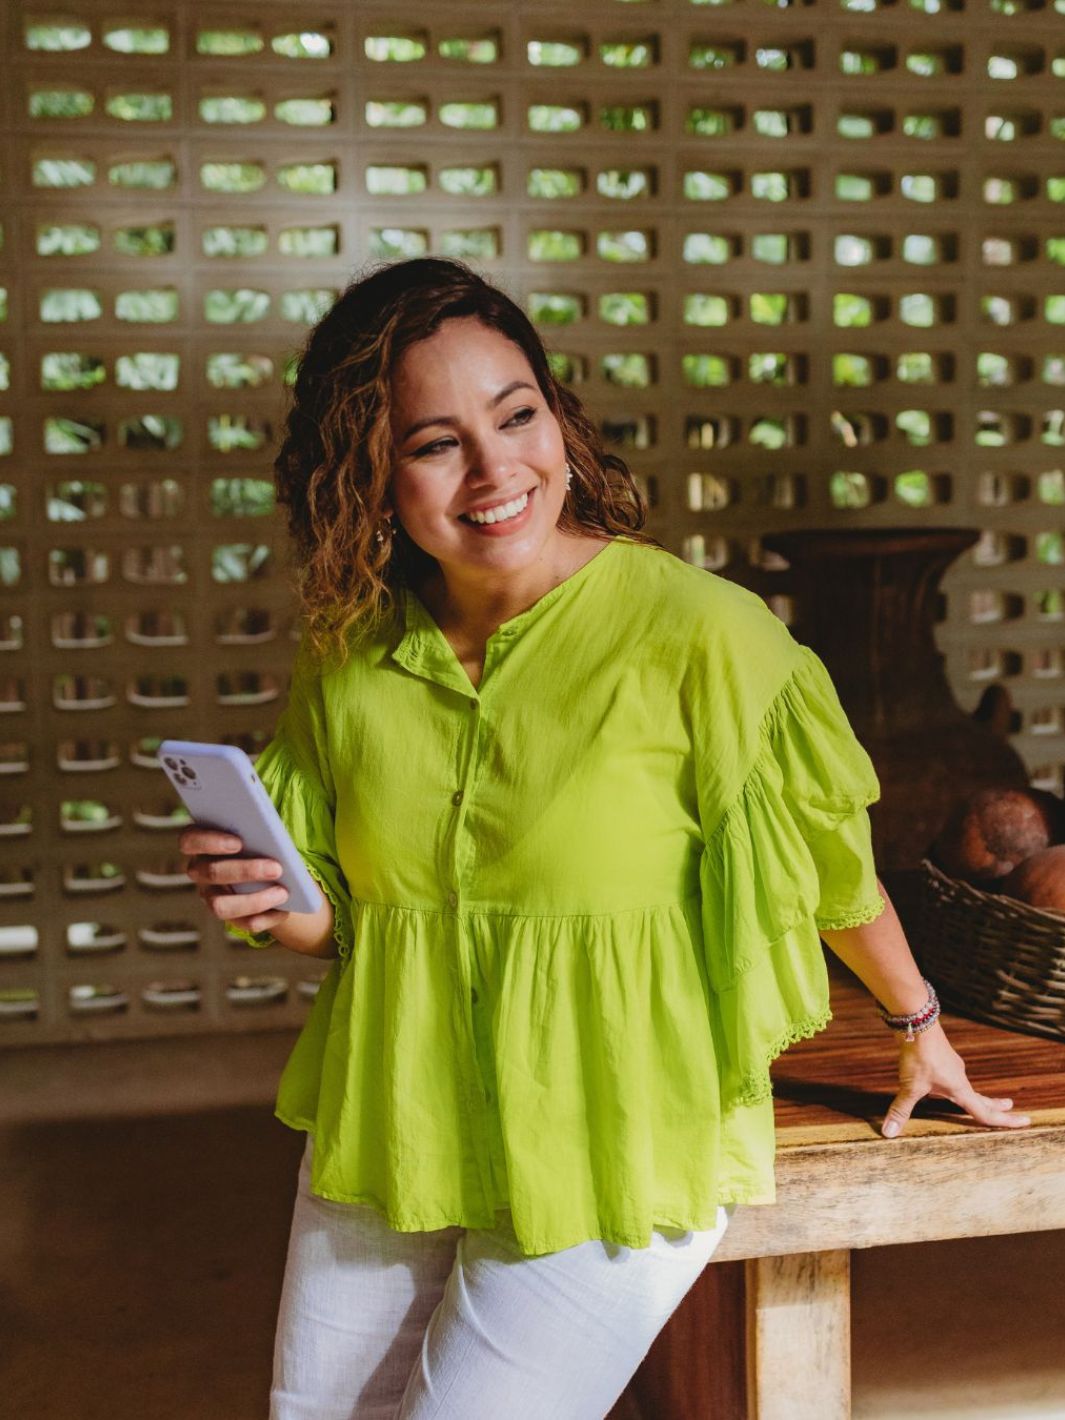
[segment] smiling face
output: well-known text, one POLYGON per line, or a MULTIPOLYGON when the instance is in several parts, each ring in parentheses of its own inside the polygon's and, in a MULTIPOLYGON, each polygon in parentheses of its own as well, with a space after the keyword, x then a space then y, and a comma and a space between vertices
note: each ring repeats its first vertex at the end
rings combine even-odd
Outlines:
POLYGON ((565 473, 566 456, 561 427, 538 386, 534 372, 520 347, 473 316, 447 319, 433 335, 409 347, 400 358, 391 380, 391 428, 395 449, 391 505, 410 538, 445 568, 459 573, 518 570, 540 560, 560 535, 557 526, 566 492, 565 473), (522 502, 526 504, 518 515, 479 528, 468 519, 469 512, 522 502))

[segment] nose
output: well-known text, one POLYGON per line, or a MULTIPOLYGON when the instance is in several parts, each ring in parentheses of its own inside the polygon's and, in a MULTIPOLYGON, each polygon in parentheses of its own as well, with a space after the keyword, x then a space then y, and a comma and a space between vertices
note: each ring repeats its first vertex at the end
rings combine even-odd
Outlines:
POLYGON ((469 443, 466 481, 476 487, 484 486, 505 488, 513 481, 515 464, 514 456, 506 441, 493 430, 474 439, 469 443))

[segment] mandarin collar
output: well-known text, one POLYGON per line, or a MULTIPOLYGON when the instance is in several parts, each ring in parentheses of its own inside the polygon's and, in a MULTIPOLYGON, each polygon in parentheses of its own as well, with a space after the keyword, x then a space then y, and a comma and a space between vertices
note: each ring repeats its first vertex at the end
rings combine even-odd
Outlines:
MULTIPOLYGON (((391 653, 392 659, 413 673, 455 689, 468 696, 478 694, 440 626, 413 589, 404 583, 399 587, 401 637, 391 653)), ((489 637, 486 644, 486 656, 494 660, 518 636, 581 586, 601 560, 610 558, 612 544, 625 539, 619 535, 569 576, 549 590, 528 608, 503 622, 489 637)))

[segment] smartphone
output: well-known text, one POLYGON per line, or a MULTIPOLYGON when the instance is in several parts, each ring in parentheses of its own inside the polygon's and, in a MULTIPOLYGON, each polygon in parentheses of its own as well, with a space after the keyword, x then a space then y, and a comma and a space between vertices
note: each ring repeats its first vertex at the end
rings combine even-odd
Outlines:
POLYGON ((251 759, 239 748, 222 744, 164 739, 157 752, 160 763, 197 826, 222 830, 240 836, 245 849, 235 858, 275 858, 283 867, 282 877, 264 882, 230 883, 230 890, 249 894, 279 882, 290 894, 280 908, 300 913, 317 912, 322 900, 322 891, 312 877, 270 797, 257 776, 251 759))

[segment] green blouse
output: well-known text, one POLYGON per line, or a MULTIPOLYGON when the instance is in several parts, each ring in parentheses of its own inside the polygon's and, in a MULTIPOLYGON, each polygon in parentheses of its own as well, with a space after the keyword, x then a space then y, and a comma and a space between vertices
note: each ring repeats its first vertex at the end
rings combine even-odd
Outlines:
MULTIPOLYGON (((877 886, 867 808, 880 794, 872 763, 851 729, 825 667, 753 593, 658 548, 620 537, 488 638, 482 681, 475 688, 437 623, 411 589, 401 591, 401 609, 338 670, 317 671, 300 643, 285 709, 255 767, 312 872, 334 905, 337 950, 279 1082, 276 1117, 315 1136, 311 1190, 325 1199, 371 1204, 399 1231, 492 1227, 506 1209, 525 1255, 556 1251, 592 1237, 645 1248, 655 1226, 712 1229, 719 1203, 773 1204, 775 1135, 769 1063, 791 1043, 822 1030, 831 1018, 827 969, 818 930, 871 922, 885 907, 877 886)), ((226 928, 257 947, 272 937, 226 928)))

